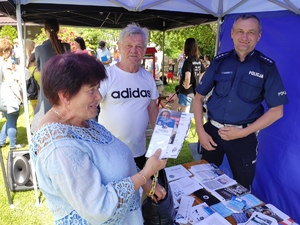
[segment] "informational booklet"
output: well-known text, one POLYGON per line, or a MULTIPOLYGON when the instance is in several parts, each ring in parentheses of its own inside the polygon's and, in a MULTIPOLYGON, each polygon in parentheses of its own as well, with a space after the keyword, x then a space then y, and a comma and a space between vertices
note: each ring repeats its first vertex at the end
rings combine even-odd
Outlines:
POLYGON ((175 199, 180 200, 180 198, 184 195, 189 195, 198 190, 202 188, 202 186, 189 177, 184 177, 177 180, 173 181, 169 183, 171 188, 172 193, 175 199))
POLYGON ((107 62, 108 60, 107 56, 102 56, 101 58, 101 62, 107 62))
POLYGON ((228 187, 222 188, 216 190, 214 191, 226 200, 230 200, 233 196, 235 196, 239 197, 248 193, 251 191, 240 184, 238 183, 228 187))
POLYGON ((166 167, 165 170, 167 178, 169 182, 175 180, 179 179, 180 178, 192 176, 192 174, 185 168, 181 165, 177 165, 170 167, 166 167))
POLYGON ((177 223, 183 224, 187 224, 189 219, 190 211, 194 202, 195 199, 193 197, 189 196, 183 196, 181 199, 178 211, 175 219, 177 223))
POLYGON ((211 180, 205 181, 200 184, 206 189, 211 192, 218 189, 228 187, 232 185, 237 183, 236 181, 225 174, 219 176, 218 177, 211 180))
POLYGON ((193 173, 194 176, 198 178, 200 182, 202 181, 209 180, 213 179, 221 175, 221 172, 218 167, 214 164, 199 164, 201 165, 197 165, 191 166, 192 167, 188 170, 193 173))
POLYGON ((287 218, 288 217, 287 215, 283 213, 274 206, 270 204, 265 205, 259 206, 254 207, 244 210, 244 212, 248 217, 252 215, 255 212, 259 212, 269 216, 275 219, 278 223, 284 220, 283 218, 287 218))
POLYGON ((203 220, 215 212, 205 203, 201 203, 201 204, 194 206, 191 208, 189 218, 189 223, 193 225, 198 223, 203 220))
POLYGON ((273 218, 272 217, 260 212, 254 212, 251 216, 249 220, 244 224, 247 225, 258 225, 256 224, 265 225, 276 225, 278 224, 276 220, 273 218))
POLYGON ((231 225, 231 223, 230 223, 218 213, 213 213, 213 214, 196 224, 197 225, 231 225))
POLYGON ((192 118, 193 118, 193 114, 180 112, 175 111, 166 109, 161 109, 159 112, 150 142, 146 153, 146 157, 150 157, 154 154, 157 149, 162 149, 162 152, 160 158, 177 158, 180 152, 186 136, 188 132, 192 118))

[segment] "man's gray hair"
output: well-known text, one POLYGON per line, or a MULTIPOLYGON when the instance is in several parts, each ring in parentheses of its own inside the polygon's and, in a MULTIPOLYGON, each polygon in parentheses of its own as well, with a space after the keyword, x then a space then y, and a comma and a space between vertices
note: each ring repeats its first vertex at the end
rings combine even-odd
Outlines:
POLYGON ((239 15, 235 20, 233 24, 233 28, 234 26, 236 21, 240 19, 242 20, 246 20, 252 18, 256 19, 258 22, 260 32, 261 30, 262 32, 262 28, 260 20, 256 15, 252 14, 241 14, 243 15, 239 15))
POLYGON ((149 30, 147 28, 143 28, 139 26, 139 25, 135 23, 130 23, 132 24, 128 24, 121 32, 119 36, 119 39, 118 43, 122 44, 124 38, 126 38, 130 36, 131 35, 135 35, 137 34, 142 35, 144 42, 145 47, 147 46, 148 42, 148 36, 149 30))

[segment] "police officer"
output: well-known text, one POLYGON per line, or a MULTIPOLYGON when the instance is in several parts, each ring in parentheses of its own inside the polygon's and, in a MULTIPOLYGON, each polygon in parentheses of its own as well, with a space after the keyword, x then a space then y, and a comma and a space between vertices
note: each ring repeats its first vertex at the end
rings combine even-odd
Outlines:
POLYGON ((249 189, 255 174, 257 147, 256 132, 270 125, 283 116, 283 107, 288 101, 284 87, 277 68, 273 60, 269 59, 254 48, 261 37, 261 26, 260 21, 255 15, 245 14, 237 17, 234 23, 231 31, 231 35, 234 45, 234 50, 216 56, 197 87, 194 102, 194 113, 197 133, 203 150, 203 157, 206 161, 214 163, 219 166, 222 163, 224 154, 226 154, 230 166, 235 180, 249 189), (202 107, 205 96, 213 89, 212 94, 207 103, 208 115, 208 122, 203 125, 203 111, 202 107), (265 100, 269 109, 264 114, 263 100, 265 100))

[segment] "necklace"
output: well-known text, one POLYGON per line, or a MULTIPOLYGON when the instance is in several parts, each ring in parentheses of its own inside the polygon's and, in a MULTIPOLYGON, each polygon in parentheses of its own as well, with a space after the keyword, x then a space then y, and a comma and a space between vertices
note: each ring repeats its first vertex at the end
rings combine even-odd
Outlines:
POLYGON ((60 117, 64 120, 66 119, 57 111, 56 111, 53 107, 49 110, 60 117))

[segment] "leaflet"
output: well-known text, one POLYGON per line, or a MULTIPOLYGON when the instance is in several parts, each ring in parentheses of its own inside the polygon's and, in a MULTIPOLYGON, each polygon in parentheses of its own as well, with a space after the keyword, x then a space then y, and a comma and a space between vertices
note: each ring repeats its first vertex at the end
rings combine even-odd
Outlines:
POLYGON ((156 122, 150 142, 145 156, 150 157, 154 154, 157 149, 162 149, 162 152, 160 158, 177 158, 180 152, 186 136, 188 132, 192 118, 193 118, 193 114, 189 113, 178 112, 173 110, 161 109, 157 118, 156 122))

